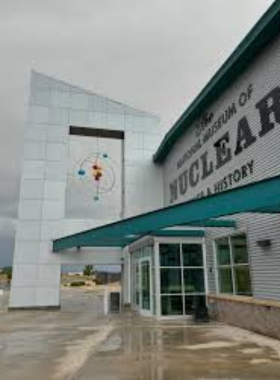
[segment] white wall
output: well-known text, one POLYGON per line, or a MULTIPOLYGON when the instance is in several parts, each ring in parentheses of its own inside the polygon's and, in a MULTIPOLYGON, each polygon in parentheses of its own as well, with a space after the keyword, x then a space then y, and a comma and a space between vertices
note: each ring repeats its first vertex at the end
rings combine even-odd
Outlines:
POLYGON ((163 206, 163 198, 161 169, 153 165, 151 158, 162 137, 159 121, 156 117, 111 100, 38 73, 32 72, 28 118, 26 123, 20 197, 14 259, 14 270, 10 301, 10 308, 24 307, 59 306, 60 268, 61 264, 68 264, 89 262, 98 263, 119 263, 121 255, 120 250, 108 250, 101 255, 99 249, 91 249, 84 252, 66 252, 53 254, 51 240, 97 226, 114 220, 65 220, 65 198, 69 140, 69 126, 120 130, 125 132, 124 149, 124 186, 125 216, 129 216, 163 206))
MULTIPOLYGON (((213 113, 213 120, 201 135, 197 137, 195 122, 174 146, 165 161, 163 170, 164 182, 165 205, 170 205, 170 183, 178 179, 178 198, 172 203, 178 203, 195 198, 203 192, 206 197, 208 188, 214 193, 214 184, 253 160, 253 173, 228 188, 232 188, 280 174, 280 123, 276 121, 274 115, 269 118, 274 125, 273 129, 262 137, 258 136, 262 127, 259 110, 255 107, 257 103, 267 95, 271 90, 280 85, 280 37, 272 43, 259 55, 245 72, 207 109, 202 112, 213 113), (216 150, 213 145, 217 140, 223 136, 228 131, 231 140, 224 147, 231 149, 232 159, 203 180, 202 173, 201 155, 207 151, 209 160, 216 166, 216 150), (207 129, 215 122, 232 103, 235 103, 237 111, 235 115, 212 136, 183 166, 177 170, 177 163, 187 150, 194 146, 198 140, 202 138, 207 129), (256 142, 245 149, 239 155, 235 155, 238 123, 246 115, 252 133, 256 138, 256 142), (199 181, 197 185, 192 187, 189 182, 186 193, 180 191, 179 176, 186 171, 190 172, 191 164, 198 159, 200 168, 194 170, 195 176, 199 175, 199 181), (244 92, 248 93, 248 89, 252 90, 248 101, 244 106, 240 106, 239 101, 240 95, 244 92)), ((279 232, 280 218, 276 215, 256 215, 249 214, 235 217, 239 228, 247 231, 251 262, 254 297, 280 299, 280 257, 279 253, 280 245, 280 236, 279 232), (268 251, 260 248, 256 243, 258 239, 272 239, 272 246, 268 251)), ((214 267, 212 239, 218 236, 225 235, 230 232, 226 230, 209 229, 207 235, 207 251, 208 267, 214 267)), ((210 291, 216 291, 214 272, 209 274, 210 291)), ((272 105, 271 98, 267 104, 272 105)))
POLYGON ((280 38, 268 47, 252 64, 248 70, 237 79, 209 108, 204 110, 203 113, 213 113, 212 121, 201 135, 197 138, 195 124, 191 125, 182 137, 176 143, 169 154, 164 164, 164 175, 165 205, 170 204, 170 191, 169 186, 172 181, 177 179, 185 171, 190 169, 192 163, 197 159, 199 160, 199 169, 194 170, 195 176, 199 174, 199 183, 193 187, 188 182, 188 188, 185 194, 181 194, 179 189, 177 203, 194 198, 204 191, 205 196, 207 188, 214 191, 214 183, 243 166, 250 160, 254 160, 254 167, 253 174, 234 184, 231 188, 279 174, 280 152, 279 148, 280 134, 280 124, 275 122, 275 128, 264 136, 259 138, 261 127, 260 113, 256 107, 257 103, 267 95, 271 90, 280 85, 280 38), (238 123, 245 115, 247 119, 252 133, 256 137, 257 141, 239 154, 235 156, 238 123), (226 148, 230 148, 232 157, 230 161, 217 170, 216 150, 213 144, 227 132, 229 132, 230 141, 226 144, 226 148), (219 118, 233 102, 236 106, 237 113, 212 136, 206 143, 202 143, 205 133, 219 118), (201 154, 208 152, 208 162, 212 161, 214 165, 214 172, 205 179, 202 179, 202 169, 201 154), (177 163, 187 150, 196 144, 199 139, 202 147, 178 170, 177 163), (239 105, 240 94, 251 88, 250 98, 243 107, 239 105))

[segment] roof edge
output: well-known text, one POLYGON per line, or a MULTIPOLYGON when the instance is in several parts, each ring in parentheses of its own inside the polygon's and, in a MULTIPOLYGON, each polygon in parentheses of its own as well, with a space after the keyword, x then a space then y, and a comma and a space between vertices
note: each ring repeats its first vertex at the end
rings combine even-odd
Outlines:
POLYGON ((143 115, 152 119, 156 119, 160 124, 160 116, 156 114, 146 110, 134 106, 115 99, 102 93, 97 92, 84 88, 79 85, 72 84, 72 83, 66 80, 60 79, 56 76, 51 76, 50 74, 46 74, 40 71, 38 71, 32 68, 30 71, 31 75, 31 79, 33 75, 34 76, 41 76, 47 78, 48 80, 57 82, 64 85, 69 86, 72 88, 75 88, 80 91, 88 94, 92 96, 97 96, 106 99, 106 100, 117 104, 125 108, 127 108, 136 112, 142 113, 143 115))
POLYGON ((173 126, 167 133, 153 157, 153 161, 158 164, 163 163, 165 159, 175 143, 190 126, 218 96, 222 94, 227 87, 238 77, 245 71, 252 61, 261 51, 265 46, 280 34, 280 1, 276 0, 268 9, 241 42, 225 62, 210 80, 190 105, 173 126))

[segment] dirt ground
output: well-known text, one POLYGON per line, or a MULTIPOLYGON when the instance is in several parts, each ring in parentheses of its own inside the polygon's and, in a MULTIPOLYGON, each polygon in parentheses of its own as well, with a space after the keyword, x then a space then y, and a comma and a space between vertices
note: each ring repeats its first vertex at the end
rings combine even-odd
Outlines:
POLYGON ((11 380, 93 380, 230 380, 272 380, 280 379, 280 341, 264 337, 236 328, 214 323, 203 325, 194 324, 190 321, 171 321, 159 322, 153 319, 144 318, 128 313, 120 315, 103 316, 103 291, 94 292, 81 289, 62 290, 62 310, 58 312, 0 312, 0 379, 11 380))

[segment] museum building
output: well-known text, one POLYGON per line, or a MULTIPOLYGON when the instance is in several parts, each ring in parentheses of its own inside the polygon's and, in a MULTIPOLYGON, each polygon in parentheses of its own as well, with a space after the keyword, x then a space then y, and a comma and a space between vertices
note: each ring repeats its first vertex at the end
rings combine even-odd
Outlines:
POLYGON ((161 318, 193 315, 195 301, 205 301, 213 317, 256 331, 279 337, 277 325, 280 315, 280 112, 280 3, 276 0, 169 131, 163 138, 159 118, 145 112, 35 72, 32 73, 28 118, 26 126, 18 221, 14 259, 14 273, 11 290, 10 309, 27 308, 58 308, 60 304, 60 273, 62 264, 122 264, 122 301, 143 315, 161 318))

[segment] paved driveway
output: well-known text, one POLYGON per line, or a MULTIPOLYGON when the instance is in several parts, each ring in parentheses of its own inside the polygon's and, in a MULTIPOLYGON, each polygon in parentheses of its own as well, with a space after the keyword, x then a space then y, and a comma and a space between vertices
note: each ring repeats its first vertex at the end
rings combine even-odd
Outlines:
POLYGON ((280 342, 238 329, 217 324, 197 325, 177 321, 161 322, 141 318, 131 315, 104 317, 102 293, 96 294, 74 289, 63 291, 62 312, 24 312, 0 313, 0 379, 7 380, 64 380, 190 380, 246 380, 275 380, 280 378, 280 342))

